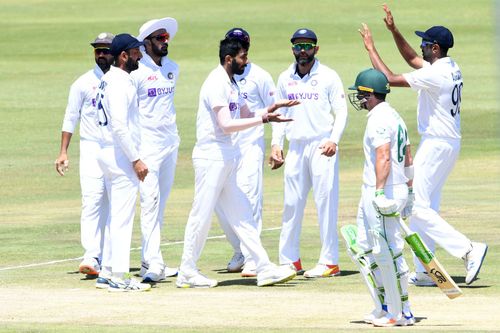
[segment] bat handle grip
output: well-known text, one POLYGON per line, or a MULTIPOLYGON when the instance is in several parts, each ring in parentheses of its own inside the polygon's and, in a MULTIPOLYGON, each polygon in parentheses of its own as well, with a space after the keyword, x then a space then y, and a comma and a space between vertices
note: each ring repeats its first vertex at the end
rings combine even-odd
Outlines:
POLYGON ((413 233, 409 228, 404 222, 400 215, 398 213, 395 217, 400 225, 401 228, 406 236, 408 236, 412 234, 413 233))

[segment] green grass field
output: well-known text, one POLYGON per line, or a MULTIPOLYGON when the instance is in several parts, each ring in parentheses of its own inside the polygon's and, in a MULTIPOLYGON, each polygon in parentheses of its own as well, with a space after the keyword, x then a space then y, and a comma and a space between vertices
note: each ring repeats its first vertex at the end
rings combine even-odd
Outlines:
MULTIPOLYGON (((371 27, 380 54, 392 70, 399 73, 411 70, 400 56, 382 20, 384 15, 379 2, 356 0, 268 1, 184 0, 143 2, 128 0, 102 2, 94 0, 0 0, 1 46, 4 55, 0 63, 0 331, 25 332, 42 331, 101 332, 164 331, 291 332, 372 329, 358 322, 372 308, 367 292, 341 244, 340 264, 344 274, 338 278, 310 281, 300 278, 284 287, 256 288, 253 280, 243 279, 237 274, 226 274, 224 269, 233 252, 226 240, 215 237, 222 234, 215 220, 199 265, 204 272, 221 282, 215 290, 177 290, 171 280, 159 284, 152 292, 138 295, 112 295, 94 290, 94 280, 86 280, 77 271, 78 260, 68 260, 82 256, 79 230, 80 196, 78 169, 78 135, 74 136, 70 151, 71 171, 63 178, 56 174, 53 163, 59 152, 60 130, 70 84, 93 65, 93 54, 89 43, 101 31, 138 33, 138 28, 148 19, 171 16, 179 21, 179 30, 169 49, 171 58, 181 66, 176 95, 177 120, 182 141, 174 188, 166 209, 163 255, 169 265, 178 265, 182 249, 183 234, 193 195, 193 171, 190 158, 195 139, 195 123, 199 90, 206 76, 218 63, 218 42, 229 28, 240 25, 250 32, 252 40, 249 58, 270 72, 275 79, 293 60, 288 39, 297 28, 308 27, 318 33, 320 49, 318 59, 338 72, 346 88, 352 84, 358 72, 371 66, 357 31, 363 21, 371 27)), ((455 47, 449 53, 460 65, 465 81, 461 110, 463 138, 461 156, 444 189, 442 201, 442 216, 472 239, 488 242, 490 249, 479 280, 469 287, 465 286, 463 263, 438 249, 437 256, 463 289, 464 297, 451 301, 434 288, 410 288, 410 295, 418 321, 413 331, 494 331, 500 322, 490 311, 498 308, 500 293, 499 255, 500 141, 497 94, 498 60, 494 22, 500 17, 493 1, 444 0, 440 1, 388 1, 397 25, 413 46, 418 47, 420 40, 412 31, 424 30, 433 25, 445 25, 455 33, 455 47)), ((341 145, 339 226, 354 222, 360 192, 362 165, 362 138, 366 115, 349 107, 349 120, 341 145)), ((264 229, 280 227, 282 203, 282 171, 272 172, 266 168, 264 184, 265 188, 264 229)), ((406 120, 415 152, 419 139, 416 129, 416 94, 409 89, 395 88, 387 98, 406 120)), ((319 250, 319 238, 314 205, 309 201, 302 231, 302 260, 306 268, 314 266, 319 250)), ((279 230, 263 231, 262 238, 272 260, 277 261, 279 230)), ((139 267, 140 251, 132 250, 132 273, 139 267)), ((132 247, 141 246, 137 218, 132 247)))

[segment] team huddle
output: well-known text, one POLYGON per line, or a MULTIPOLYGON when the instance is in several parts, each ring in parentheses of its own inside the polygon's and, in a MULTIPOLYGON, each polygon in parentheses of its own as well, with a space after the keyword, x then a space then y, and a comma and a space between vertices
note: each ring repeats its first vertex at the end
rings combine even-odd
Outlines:
MULTIPOLYGON (((81 240, 85 253, 79 267, 80 273, 96 276, 96 287, 114 292, 151 290, 151 284, 174 276, 178 288, 213 288, 219 283, 202 274, 197 266, 215 213, 234 253, 227 266, 228 272, 241 272, 242 277, 255 277, 259 287, 284 283, 300 275, 310 279, 340 275, 337 228, 340 144, 347 122, 347 101, 340 75, 317 60, 318 38, 313 30, 302 28, 294 32, 290 40, 294 62, 280 74, 276 86, 268 72, 248 60, 251 36, 242 28, 229 29, 219 44, 219 65, 212 70, 201 87, 196 124, 196 142, 192 154, 195 177, 194 198, 185 229, 182 258, 178 269, 166 265, 160 248, 165 206, 173 185, 180 139, 177 130, 174 97, 180 67, 168 57, 168 48, 178 29, 177 20, 168 17, 149 21, 140 26, 139 35, 102 33, 92 42, 96 66, 76 80, 71 87, 62 129, 60 154, 55 162, 57 172, 63 176, 69 167, 67 152, 73 132, 80 121, 80 179, 82 196, 81 240), (261 241, 263 198, 263 168, 265 157, 264 126, 267 122, 273 127, 269 164, 273 170, 284 166, 284 198, 278 264, 272 263, 261 241), (317 212, 321 247, 316 265, 306 270, 302 266, 300 254, 300 236, 307 196, 312 189, 317 212), (142 245, 140 281, 130 277, 130 251, 137 193, 140 197, 142 245), (285 137, 288 141, 288 152, 283 152, 285 137)), ((363 140, 365 160, 356 225, 342 227, 349 255, 360 271, 374 303, 374 310, 363 319, 374 326, 407 326, 415 323, 408 296, 408 285, 425 286, 435 285, 436 280, 415 255, 413 273, 403 257, 404 239, 401 234, 417 233, 433 255, 436 242, 450 254, 464 260, 467 285, 477 278, 488 248, 484 243, 473 242, 446 222, 439 214, 441 191, 458 158, 461 143, 460 122, 460 104, 463 81, 459 67, 447 53, 454 43, 452 32, 441 25, 415 32, 422 40, 420 57, 397 29, 389 8, 384 4, 385 22, 402 56, 415 71, 395 75, 381 59, 376 49, 370 29, 364 24, 359 31, 373 67, 359 72, 350 88, 349 101, 356 110, 367 110, 367 122, 363 140), (409 87, 418 92, 417 121, 421 140, 414 158, 411 152, 410 137, 404 120, 386 100, 392 87, 409 87), (401 220, 409 221, 409 230, 401 220)))

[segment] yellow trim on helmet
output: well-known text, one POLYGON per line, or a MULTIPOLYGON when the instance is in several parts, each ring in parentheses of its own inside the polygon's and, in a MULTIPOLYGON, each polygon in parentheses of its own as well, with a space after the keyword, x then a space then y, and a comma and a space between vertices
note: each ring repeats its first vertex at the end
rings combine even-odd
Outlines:
POLYGON ((374 92, 374 89, 372 88, 362 86, 358 86, 358 90, 363 91, 370 92, 374 92))

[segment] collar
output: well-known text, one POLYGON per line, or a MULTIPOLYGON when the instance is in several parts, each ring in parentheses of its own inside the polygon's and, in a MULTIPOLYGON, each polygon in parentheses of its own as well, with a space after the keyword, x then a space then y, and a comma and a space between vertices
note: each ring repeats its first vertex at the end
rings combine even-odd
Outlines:
MULTIPOLYGON (((96 64, 94 67, 93 71, 96 76, 100 79, 104 74, 100 67, 96 64)), ((112 65, 111 67, 113 67, 112 65)))
MULTIPOLYGON (((307 75, 312 76, 317 74, 317 71, 320 63, 319 60, 320 59, 314 58, 314 63, 309 72, 310 73, 305 74, 304 77, 309 76, 307 75)), ((296 62, 291 65, 292 66, 293 74, 297 76, 299 76, 298 69, 298 65, 296 62)))
POLYGON ((385 101, 378 104, 371 110, 367 113, 366 117, 368 118, 372 116, 376 113, 382 112, 380 111, 384 109, 389 106, 390 106, 388 102, 385 101))

